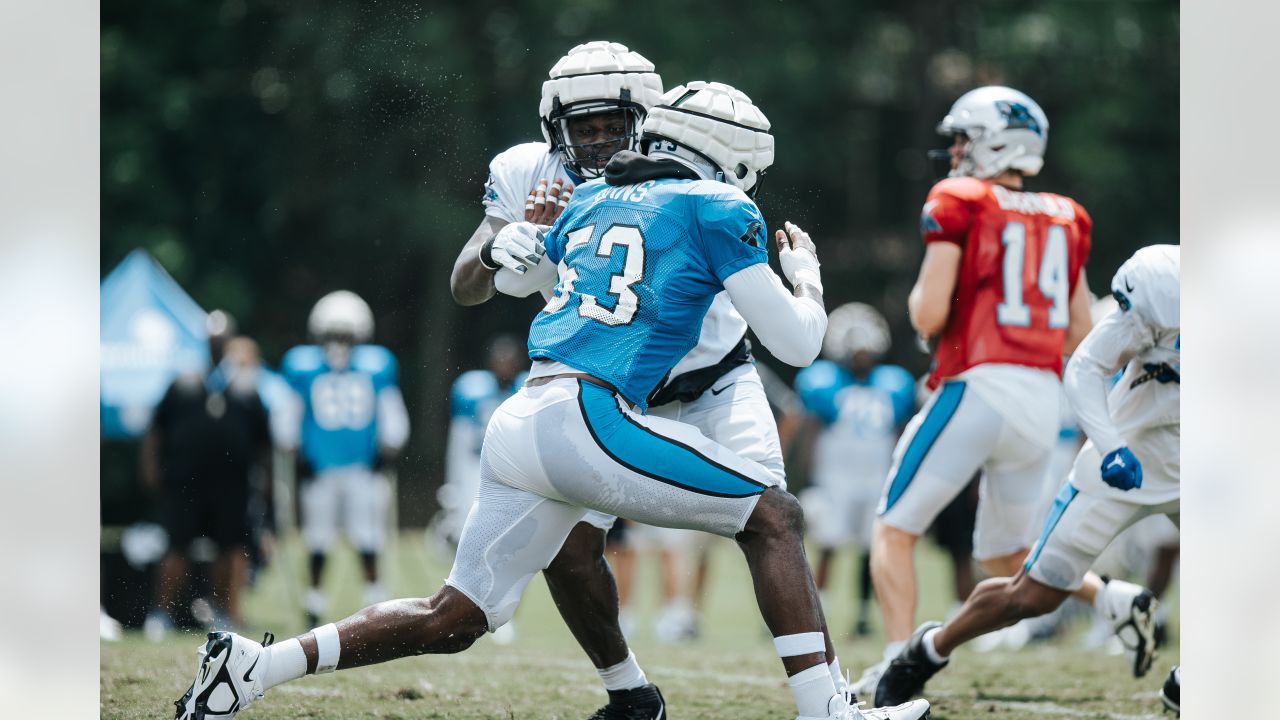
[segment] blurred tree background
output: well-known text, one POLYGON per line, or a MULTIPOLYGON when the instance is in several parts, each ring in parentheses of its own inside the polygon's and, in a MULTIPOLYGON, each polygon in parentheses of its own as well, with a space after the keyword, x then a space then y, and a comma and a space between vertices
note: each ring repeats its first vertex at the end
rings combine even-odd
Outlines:
MULTIPOLYGON (((812 231, 823 262, 828 308, 856 298, 882 308, 897 333, 893 359, 921 373, 928 362, 911 344, 904 303, 922 253, 917 233, 919 208, 935 176, 925 152, 942 144, 932 129, 955 98, 973 86, 997 83, 1018 87, 1040 102, 1052 123, 1045 171, 1028 185, 1076 197, 1095 217, 1094 251, 1088 269, 1094 292, 1103 291, 1116 267, 1140 245, 1178 242, 1179 10, 1173 0, 1026 2, 877 1, 634 3, 605 0, 428 3, 362 2, 119 0, 103 5, 101 42, 102 274, 137 246, 149 250, 203 307, 229 309, 274 366, 289 346, 305 341, 305 321, 311 305, 328 290, 347 288, 367 298, 377 317, 376 340, 396 352, 415 430, 401 475, 401 521, 425 525, 442 475, 449 384, 461 371, 482 365, 487 340, 498 332, 524 333, 539 304, 500 297, 474 309, 454 305, 447 284, 452 261, 484 213, 479 201, 490 157, 515 143, 540 139, 537 111, 541 83, 551 65, 573 45, 598 38, 622 42, 653 60, 668 87, 693 79, 723 80, 747 92, 772 120, 779 155, 759 201, 771 226, 793 219, 812 231)), ((762 352, 762 359, 789 378, 792 373, 762 352)))

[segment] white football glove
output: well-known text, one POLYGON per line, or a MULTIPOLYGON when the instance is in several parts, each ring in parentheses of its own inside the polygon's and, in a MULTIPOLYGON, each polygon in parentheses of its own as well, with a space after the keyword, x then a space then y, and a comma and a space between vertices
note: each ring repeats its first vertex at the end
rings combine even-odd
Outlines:
POLYGON ((517 274, 524 274, 532 267, 537 265, 545 253, 543 241, 545 227, 522 221, 506 225, 479 248, 479 259, 482 265, 491 270, 508 269, 517 274))
POLYGON ((558 280, 558 270, 556 265, 544 255, 539 259, 538 263, 529 268, 526 272, 520 273, 506 267, 501 267, 495 272, 494 279, 495 288, 500 292, 515 297, 526 297, 538 291, 550 291, 555 285, 558 280))
POLYGON ((780 264, 784 275, 794 288, 801 283, 808 283, 817 289, 820 294, 823 290, 820 273, 820 264, 815 253, 807 248, 785 247, 779 251, 780 264))

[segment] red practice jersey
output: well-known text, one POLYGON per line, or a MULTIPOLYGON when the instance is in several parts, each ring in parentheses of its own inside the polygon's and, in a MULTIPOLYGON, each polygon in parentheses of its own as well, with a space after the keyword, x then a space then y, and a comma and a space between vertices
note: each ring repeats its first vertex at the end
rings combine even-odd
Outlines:
POLYGON ((948 324, 938 339, 936 364, 928 382, 931 388, 969 368, 986 363, 1014 364, 1061 372, 1064 340, 1070 320, 1070 298, 1089 255, 1091 220, 1084 208, 1070 198, 1055 194, 1018 191, 975 178, 959 177, 942 180, 931 189, 922 213, 922 231, 924 243, 949 242, 960 246, 963 252, 948 324))

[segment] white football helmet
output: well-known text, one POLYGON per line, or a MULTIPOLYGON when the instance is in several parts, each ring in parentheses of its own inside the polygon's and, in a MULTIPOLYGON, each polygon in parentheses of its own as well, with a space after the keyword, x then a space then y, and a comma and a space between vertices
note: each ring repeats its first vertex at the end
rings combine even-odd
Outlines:
POLYGON ((949 137, 963 133, 969 140, 965 154, 958 167, 950 171, 949 176, 971 176, 979 178, 990 178, 1007 169, 1014 169, 1027 176, 1035 175, 1042 169, 1049 125, 1046 115, 1036 102, 1020 91, 1002 86, 985 86, 967 92, 956 101, 936 129, 939 134, 949 137))
MULTIPOLYGON (((716 82, 694 81, 668 91, 651 111, 644 124, 642 143, 654 150, 654 141, 664 140, 694 152, 713 166, 717 176, 713 178, 730 184, 754 196, 764 173, 774 160, 774 137, 769 134, 770 124, 765 116, 744 93, 728 85, 716 82)), ((678 160, 690 160, 677 148, 662 147, 658 152, 678 160)))
POLYGON ((554 65, 543 85, 539 111, 544 137, 552 149, 560 152, 564 163, 583 178, 598 178, 603 172, 603 162, 619 149, 637 149, 639 130, 648 109, 662 96, 662 82, 652 62, 621 44, 604 41, 593 41, 575 47, 554 65), (627 118, 627 132, 623 139, 580 145, 570 143, 568 124, 570 119, 611 112, 622 110, 627 118))
POLYGON ((889 350, 891 342, 890 328, 882 314, 869 304, 853 302, 839 306, 829 314, 827 330, 823 340, 822 353, 825 358, 837 362, 848 362, 857 352, 866 351, 878 358, 889 350))
POLYGON ((367 303, 356 294, 345 290, 340 290, 329 293, 318 301, 311 311, 308 321, 308 330, 313 339, 318 342, 323 342, 328 339, 343 339, 355 344, 367 342, 372 338, 374 325, 373 315, 367 303))

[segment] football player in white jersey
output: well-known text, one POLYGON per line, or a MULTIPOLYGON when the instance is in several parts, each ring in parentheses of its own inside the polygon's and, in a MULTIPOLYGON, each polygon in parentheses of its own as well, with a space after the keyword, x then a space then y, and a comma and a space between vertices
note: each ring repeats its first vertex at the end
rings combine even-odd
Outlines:
POLYGON ((1101 320, 1079 345, 1068 364, 1064 380, 1069 401, 1088 437, 1045 523, 1044 530, 1015 578, 992 578, 980 584, 950 622, 923 624, 881 676, 876 701, 900 701, 922 691, 925 681, 948 664, 950 654, 962 644, 982 634, 1056 609, 1072 594, 1082 595, 1114 621, 1122 640, 1135 647, 1135 675, 1145 674, 1153 658, 1150 616, 1154 600, 1147 591, 1138 603, 1127 590, 1112 589, 1119 581, 1104 584, 1088 573, 1089 566, 1121 531, 1148 516, 1163 514, 1178 524, 1180 511, 1180 247, 1158 244, 1140 250, 1119 269, 1110 286, 1121 310, 1101 320), (1111 377, 1123 367, 1122 378, 1108 391, 1111 377))
MULTIPOLYGON (((545 143, 525 143, 498 154, 491 164, 484 200, 486 217, 458 256, 450 283, 456 300, 465 305, 481 303, 494 295, 496 268, 505 267, 529 281, 520 287, 502 288, 504 293, 521 296, 549 289, 556 279, 553 265, 543 260, 536 223, 550 224, 566 204, 563 187, 600 176, 609 158, 620 149, 634 149, 645 112, 661 95, 661 82, 650 61, 616 43, 594 42, 575 47, 553 67, 544 86, 540 110, 545 143)), ((782 478, 786 476, 778 431, 746 338, 747 324, 722 291, 703 318, 698 344, 679 361, 650 399, 649 415, 686 422, 741 456, 760 463, 782 478)), ((601 673, 615 673, 620 663, 634 664, 617 620, 617 594, 604 554, 604 534, 614 519, 592 511, 575 529, 552 565, 543 573, 564 619, 601 673)), ((627 687, 610 687, 612 702, 657 702, 656 692, 628 700, 627 687)), ((637 665, 623 674, 634 684, 644 678, 637 665)), ((833 674, 843 686, 838 660, 833 660, 833 674)))
POLYGON ((569 207, 548 236, 547 259, 566 267, 563 257, 576 264, 531 326, 530 357, 538 359, 524 388, 495 411, 485 438, 479 499, 462 532, 457 560, 447 582, 434 596, 383 603, 268 648, 233 633, 210 633, 195 680, 178 705, 178 718, 232 716, 278 684, 313 674, 363 666, 417 654, 459 652, 510 619, 532 575, 550 565, 589 507, 664 526, 693 528, 735 538, 748 560, 762 617, 766 619, 802 720, 919 720, 929 713, 926 700, 867 711, 853 706, 832 678, 834 655, 803 550, 799 502, 779 487, 781 476, 703 435, 694 425, 644 415, 649 393, 698 339, 688 330, 704 315, 719 289, 729 288, 763 343, 782 360, 803 366, 815 357, 826 325, 818 260, 810 237, 791 223, 774 235, 791 294, 769 267, 763 218, 749 195, 774 157, 768 121, 743 93, 719 83, 694 83, 671 90, 644 123, 652 158, 630 152, 611 162, 609 182, 590 183, 596 201, 569 207), (635 247, 623 264, 652 252, 654 271, 643 278, 628 264, 628 283, 614 309, 604 310, 595 298, 614 286, 611 255, 587 249, 583 227, 612 220, 598 242, 635 247), (629 297, 664 298, 636 306, 629 297), (636 354, 616 352, 617 347, 641 347, 636 354), (561 313, 571 296, 578 305, 561 313))
MULTIPOLYGON (((551 225, 569 202, 574 185, 601 175, 608 160, 620 149, 635 149, 646 112, 662 94, 661 79, 650 60, 618 43, 594 41, 574 47, 553 66, 543 87, 539 111, 544 141, 518 144, 498 154, 492 161, 483 199, 485 217, 458 255, 451 277, 451 291, 461 305, 482 304, 495 294, 494 276, 500 267, 523 273, 536 266, 544 250, 532 236, 503 229, 551 225)), ((615 518, 592 511, 574 528, 558 557, 543 571, 549 590, 567 625, 593 662, 609 694, 609 702, 592 717, 631 717, 656 720, 665 719, 665 703, 657 687, 649 682, 629 648, 618 622, 618 595, 613 575, 604 557, 604 537, 615 518)))

